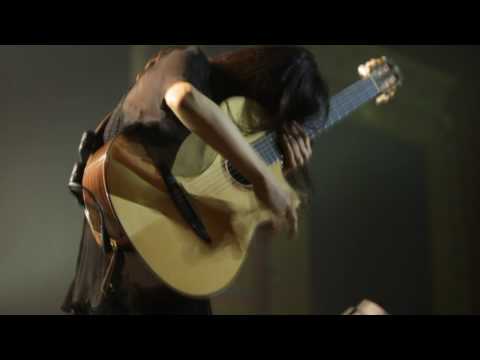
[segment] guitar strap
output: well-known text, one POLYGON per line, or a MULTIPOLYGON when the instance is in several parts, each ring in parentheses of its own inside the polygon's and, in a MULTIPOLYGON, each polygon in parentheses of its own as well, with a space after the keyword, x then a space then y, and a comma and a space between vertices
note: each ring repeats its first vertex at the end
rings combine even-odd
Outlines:
MULTIPOLYGON (((81 207, 85 208, 83 196, 83 191, 89 189, 84 189, 82 185, 85 168, 89 158, 93 154, 104 145, 104 134, 110 120, 115 112, 111 112, 104 118, 95 131, 90 130, 85 132, 82 136, 79 147, 79 154, 80 160, 75 165, 70 179, 69 186, 71 193, 75 196, 81 207)), ((124 263, 124 255, 115 242, 112 242, 109 236, 104 223, 105 218, 103 213, 102 228, 103 250, 107 258, 106 266, 101 284, 101 297, 104 299, 117 290, 117 287, 120 282, 121 273, 124 263)))
POLYGON ((111 112, 105 117, 95 131, 90 130, 85 132, 82 136, 79 147, 79 156, 80 160, 74 166, 68 186, 72 194, 77 200, 82 207, 84 207, 83 190, 81 187, 83 180, 84 171, 89 158, 94 153, 103 145, 103 136, 108 123, 112 116, 113 112, 111 112))

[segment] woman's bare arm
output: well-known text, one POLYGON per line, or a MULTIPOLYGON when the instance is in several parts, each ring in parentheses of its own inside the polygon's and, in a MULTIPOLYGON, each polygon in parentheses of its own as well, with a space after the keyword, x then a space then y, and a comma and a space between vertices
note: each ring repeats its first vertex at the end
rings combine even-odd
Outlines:
POLYGON ((220 107, 190 84, 186 82, 178 82, 168 89, 165 98, 167 104, 177 116, 182 123, 191 131, 199 136, 223 156, 231 161, 234 166, 249 180, 254 184, 264 179, 268 174, 268 169, 266 165, 260 158, 235 125, 225 112, 220 109, 220 107))
POLYGON ((177 82, 168 89, 165 96, 166 103, 185 126, 202 139, 229 161, 253 184, 257 197, 262 201, 277 215, 288 220, 293 231, 297 231, 297 212, 294 204, 295 196, 281 188, 264 162, 245 139, 239 130, 225 112, 221 110, 219 106, 188 82, 177 82))

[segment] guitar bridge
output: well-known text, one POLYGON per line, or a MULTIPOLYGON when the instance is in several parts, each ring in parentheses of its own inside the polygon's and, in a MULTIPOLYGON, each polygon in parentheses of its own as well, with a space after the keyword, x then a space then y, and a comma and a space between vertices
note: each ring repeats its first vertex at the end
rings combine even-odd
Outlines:
POLYGON ((198 215, 195 211, 190 201, 186 192, 173 175, 168 167, 162 166, 160 170, 170 196, 183 218, 188 223, 199 238, 211 246, 212 241, 205 226, 198 215))

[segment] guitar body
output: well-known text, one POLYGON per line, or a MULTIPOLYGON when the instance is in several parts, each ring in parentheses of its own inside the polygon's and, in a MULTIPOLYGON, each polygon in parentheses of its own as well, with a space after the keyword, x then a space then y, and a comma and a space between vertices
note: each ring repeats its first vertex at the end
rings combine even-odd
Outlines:
MULTIPOLYGON (((209 297, 227 288, 234 280, 245 261, 250 244, 258 227, 272 220, 272 214, 259 203, 251 187, 239 183, 229 173, 225 160, 192 135, 180 148, 173 162, 172 171, 178 182, 186 192, 193 207, 206 228, 213 243, 206 243, 196 234, 177 208, 157 167, 144 146, 122 134, 98 151, 90 160, 85 171, 84 186, 93 191, 107 213, 107 228, 110 235, 120 247, 134 249, 162 282, 183 295, 198 298, 209 297)), ((98 214, 90 198, 85 194, 87 218, 99 245, 101 245, 98 214)), ((289 186, 283 175, 281 164, 277 162, 269 168, 285 187, 289 186)), ((246 140, 253 142, 264 135, 259 134, 246 140)))

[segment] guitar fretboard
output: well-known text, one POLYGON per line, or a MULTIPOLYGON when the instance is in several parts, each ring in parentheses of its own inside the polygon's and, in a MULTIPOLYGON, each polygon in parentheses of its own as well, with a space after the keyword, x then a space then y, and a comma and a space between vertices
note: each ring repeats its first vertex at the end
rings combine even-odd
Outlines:
MULTIPOLYGON (((330 129, 339 123, 361 106, 379 95, 379 91, 374 82, 370 79, 358 81, 345 89, 335 96, 330 101, 330 112, 326 123, 323 119, 319 119, 315 116, 305 121, 304 128, 310 138, 314 139, 321 134, 330 129)), ((253 145, 258 154, 265 160, 269 166, 283 159, 283 155, 278 143, 276 133, 270 133, 255 143, 253 145)))

